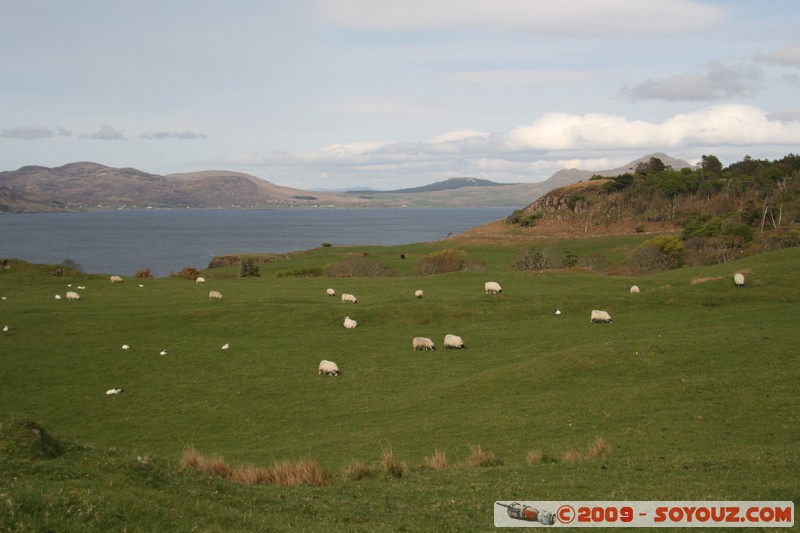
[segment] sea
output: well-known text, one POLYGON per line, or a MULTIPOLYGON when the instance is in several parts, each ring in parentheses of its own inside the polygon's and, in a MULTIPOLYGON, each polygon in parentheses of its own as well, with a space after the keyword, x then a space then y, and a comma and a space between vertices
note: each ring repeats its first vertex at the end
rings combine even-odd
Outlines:
POLYGON ((156 277, 164 277, 185 267, 204 269, 214 256, 241 253, 281 253, 311 249, 327 244, 334 246, 359 245, 398 245, 439 240, 511 214, 512 207, 493 208, 398 208, 318 209, 306 208, 258 210, 194 209, 141 209, 50 213, 0 214, 0 259, 21 259, 31 263, 56 264, 66 260, 74 261, 87 273, 131 275, 147 267, 156 277))

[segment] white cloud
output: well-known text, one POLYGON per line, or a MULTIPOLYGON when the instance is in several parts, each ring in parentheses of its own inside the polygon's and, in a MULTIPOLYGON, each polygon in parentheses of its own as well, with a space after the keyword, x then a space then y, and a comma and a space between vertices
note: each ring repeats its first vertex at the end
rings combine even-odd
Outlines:
POLYGON ((203 133, 198 133, 186 130, 187 131, 179 132, 162 131, 160 132, 146 133, 142 135, 143 138, 153 140, 178 139, 184 140, 207 139, 207 135, 203 133))
POLYGON ((381 180, 399 185, 408 185, 410 180, 420 183, 458 175, 480 177, 506 182, 537 181, 564 167, 599 170, 615 167, 652 152, 693 153, 713 153, 721 148, 727 153, 743 147, 749 152, 758 147, 793 147, 800 144, 800 121, 787 119, 798 115, 787 112, 779 115, 770 114, 757 107, 738 104, 725 104, 674 115, 660 122, 632 120, 620 115, 599 113, 577 114, 547 113, 528 123, 503 132, 488 134, 466 129, 450 131, 424 142, 402 143, 381 141, 337 144, 306 152, 262 154, 229 157, 222 164, 242 166, 273 177, 288 176, 298 181, 305 176, 310 181, 324 174, 327 179, 370 180, 381 180))
POLYGON ((62 128, 51 128, 39 126, 19 126, 13 128, 0 130, 0 137, 13 139, 26 140, 33 140, 49 138, 60 136, 71 136, 70 132, 62 128))
POLYGON ((105 140, 125 140, 123 133, 108 125, 103 125, 99 131, 95 133, 91 134, 83 134, 79 136, 84 139, 105 140))
POLYGON ((572 0, 568 2, 556 2, 548 0, 329 0, 318 0, 317 5, 322 15, 344 26, 370 30, 407 31, 459 28, 533 32, 541 34, 601 34, 608 35, 631 34, 674 34, 714 24, 726 16, 724 8, 689 0, 674 0, 667 2, 656 0, 572 0))

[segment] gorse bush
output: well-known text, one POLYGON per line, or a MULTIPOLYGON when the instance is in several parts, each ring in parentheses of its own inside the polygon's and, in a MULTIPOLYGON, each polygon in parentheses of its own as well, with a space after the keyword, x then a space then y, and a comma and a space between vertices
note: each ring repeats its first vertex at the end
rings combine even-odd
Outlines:
POLYGON ((428 275, 462 271, 466 261, 466 254, 463 250, 451 249, 440 250, 423 256, 414 268, 412 272, 416 275, 428 275))
POLYGON ((194 281, 200 276, 200 272, 196 268, 192 267, 184 267, 178 273, 172 272, 170 273, 170 277, 177 277, 186 279, 194 281))

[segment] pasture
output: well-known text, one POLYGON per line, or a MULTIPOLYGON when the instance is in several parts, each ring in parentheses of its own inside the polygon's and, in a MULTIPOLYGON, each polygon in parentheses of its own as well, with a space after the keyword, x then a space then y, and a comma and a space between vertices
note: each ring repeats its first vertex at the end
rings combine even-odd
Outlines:
MULTIPOLYGON (((205 285, 171 277, 110 283, 107 275, 50 276, 44 267, 18 265, 0 273, 0 325, 10 325, 0 336, 0 530, 281 531, 288 529, 338 531, 492 531, 493 503, 498 500, 800 500, 800 434, 797 384, 800 305, 800 249, 779 250, 715 266, 685 268, 644 277, 606 276, 579 270, 515 273, 510 267, 519 251, 509 247, 467 248, 469 257, 484 269, 423 277, 409 275, 415 260, 445 243, 423 243, 401 247, 319 248, 261 266, 261 278, 236 278, 234 266, 204 271, 205 285), (181 466, 181 456, 189 444, 205 455, 218 455, 231 465, 272 465, 279 461, 311 459, 332 474, 326 486, 241 485, 181 466), (304 278, 276 276, 278 272, 364 252, 399 270, 397 277, 304 278), (62 445, 62 453, 46 458, 31 457, 14 428, 31 419, 62 445), (494 454, 501 464, 474 468, 465 463, 476 445, 494 454), (409 467, 399 476, 383 473, 380 457, 388 449, 409 467), (357 480, 342 475, 357 460, 374 469, 373 475, 357 480), (343 374, 337 378, 317 375, 321 359, 335 360, 343 374), (464 338, 466 350, 445 350, 441 341, 448 332, 464 338), (413 352, 411 342, 415 336, 431 337, 436 352, 413 352), (436 470, 423 465, 438 450, 446 455, 449 467, 436 470), (608 310, 613 324, 589 324, 591 309, 608 310), (80 301, 55 300, 69 285, 83 287, 80 301), (600 436, 611 449, 595 457, 583 453, 600 436), (502 294, 484 294, 483 283, 492 279, 503 286, 502 294), (736 289, 732 277, 746 271, 746 286, 736 289), (352 331, 341 326, 344 315, 359 321, 352 331), (358 296, 358 304, 341 303, 344 291, 358 296), (222 300, 208 300, 209 290, 221 291, 222 300), (114 386, 125 390, 113 397, 104 392, 114 386), (632 283, 642 288, 639 296, 628 293, 632 283), (538 452, 542 458, 530 464, 529 453, 538 452)), ((619 256, 638 241, 632 239, 570 241, 570 250, 619 256)))

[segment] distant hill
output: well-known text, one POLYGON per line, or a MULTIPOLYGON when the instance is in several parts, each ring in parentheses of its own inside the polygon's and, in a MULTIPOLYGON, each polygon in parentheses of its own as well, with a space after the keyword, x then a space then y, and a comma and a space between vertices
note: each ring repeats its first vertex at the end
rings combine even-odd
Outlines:
POLYGON ((0 211, 15 212, 28 212, 70 209, 108 209, 140 207, 250 208, 305 207, 498 207, 521 208, 554 189, 599 175, 614 176, 631 171, 640 162, 655 156, 674 169, 691 166, 686 162, 661 154, 650 154, 616 169, 593 171, 570 169, 560 170, 544 182, 507 184, 469 177, 457 177, 423 186, 389 191, 368 190, 341 192, 310 191, 281 186, 245 173, 222 170, 212 170, 164 175, 151 174, 134 168, 116 168, 90 162, 77 162, 58 167, 26 166, 14 171, 0 172, 0 211))
POLYGON ((469 177, 456 177, 423 186, 386 191, 366 190, 346 191, 351 194, 371 194, 380 193, 403 194, 431 192, 445 190, 451 190, 466 187, 501 186, 505 185, 488 180, 469 177))
MULTIPOLYGON (((366 203, 349 195, 330 193, 313 193, 303 190, 280 186, 244 173, 212 170, 163 176, 144 172, 133 168, 115 168, 89 162, 79 162, 53 168, 37 166, 26 166, 14 171, 0 172, 0 186, 17 196, 7 198, 6 211, 51 211, 55 205, 71 209, 137 207, 255 208, 302 206, 352 206, 366 203), (22 201, 23 198, 36 199, 38 203, 22 201)), ((378 206, 382 202, 372 202, 378 206)))

